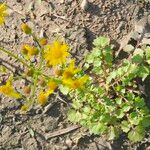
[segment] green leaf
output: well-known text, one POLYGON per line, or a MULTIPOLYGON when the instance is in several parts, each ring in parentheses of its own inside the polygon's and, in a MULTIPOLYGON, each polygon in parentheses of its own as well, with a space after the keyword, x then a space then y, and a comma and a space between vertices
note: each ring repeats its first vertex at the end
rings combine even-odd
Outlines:
POLYGON ((150 64, 150 46, 147 46, 145 50, 145 54, 146 58, 148 64, 150 64))
POLYGON ((68 119, 72 122, 79 122, 81 118, 81 114, 79 112, 72 109, 71 108, 68 112, 68 119))
POLYGON ((141 77, 143 81, 144 81, 147 76, 148 76, 150 72, 149 73, 149 68, 146 66, 140 66, 139 69, 138 76, 141 77))
POLYGON ((131 126, 129 123, 130 122, 128 122, 124 120, 124 121, 121 122, 121 129, 124 130, 122 131, 126 133, 130 130, 131 126))
POLYGON ((96 87, 96 86, 91 89, 91 90, 96 93, 100 95, 101 96, 105 94, 105 89, 104 91, 103 87, 96 87))
POLYGON ((145 106, 140 109, 140 113, 143 115, 149 115, 150 111, 150 109, 147 107, 145 106))
POLYGON ((101 75, 102 74, 102 70, 101 67, 95 67, 92 69, 93 73, 95 73, 97 75, 101 75))
POLYGON ((90 115, 82 112, 82 119, 85 120, 89 120, 91 116, 88 116, 90 115))
POLYGON ((143 98, 137 97, 135 99, 135 106, 139 107, 140 108, 144 107, 145 106, 145 102, 143 98))
POLYGON ((138 115, 138 113, 136 112, 132 112, 129 116, 128 118, 131 124, 136 125, 138 125, 141 119, 138 115))
POLYGON ((101 56, 101 50, 97 48, 93 48, 91 54, 95 57, 97 57, 101 56))
POLYGON ((105 55, 105 58, 104 58, 107 63, 110 64, 112 63, 113 59, 112 54, 108 52, 107 52, 103 55, 105 55))
POLYGON ((94 123, 96 124, 92 124, 90 130, 92 133, 96 134, 100 134, 105 132, 107 128, 103 123, 94 123))
POLYGON ((115 90, 119 92, 120 91, 121 91, 123 87, 121 85, 117 85, 115 88, 115 90))
POLYGON ((96 38, 93 42, 93 46, 94 45, 97 47, 104 47, 108 45, 109 45, 110 41, 110 39, 105 37, 100 37, 96 38))
POLYGON ((90 67, 89 63, 85 63, 83 69, 84 70, 88 69, 90 67))
POLYGON ((92 54, 88 54, 86 57, 86 62, 90 64, 91 62, 92 64, 95 58, 92 54))
POLYGON ((113 101, 109 98, 108 97, 104 97, 104 103, 108 106, 112 106, 114 103, 114 101, 113 101))
POLYGON ((128 133, 128 137, 131 141, 135 142, 139 142, 142 141, 145 135, 145 131, 143 127, 141 126, 136 126, 135 128, 128 133))
POLYGON ((120 92, 123 94, 127 93, 126 92, 126 89, 122 88, 120 92))
POLYGON ((83 112, 87 114, 90 114, 91 110, 91 107, 87 106, 86 105, 83 109, 83 112))
POLYGON ((117 136, 118 138, 118 132, 116 128, 112 126, 111 125, 108 137, 109 140, 114 140, 117 136))
POLYGON ((80 124, 84 127, 88 128, 89 126, 89 124, 87 120, 82 118, 82 120, 80 120, 80 124))
POLYGON ((131 108, 131 106, 129 104, 125 103, 124 105, 123 103, 122 110, 124 112, 128 112, 131 108))
POLYGON ((150 58, 150 46, 147 46, 145 50, 146 59, 149 60, 150 58))
POLYGON ((61 85, 60 84, 59 88, 62 93, 62 94, 67 95, 69 92, 70 91, 68 87, 61 85))
POLYGON ((144 117, 142 121, 141 120, 142 126, 146 128, 146 127, 150 127, 150 117, 144 117))
POLYGON ((101 121, 105 123, 109 123, 111 120, 111 116, 107 113, 108 114, 104 114, 100 116, 100 121, 101 121))
POLYGON ((96 57, 98 60, 99 58, 99 62, 101 62, 100 55, 101 57, 101 50, 97 48, 93 48, 92 52, 86 56, 86 62, 89 63, 89 64, 94 62, 96 57))
POLYGON ((82 102, 76 99, 74 101, 73 99, 72 106, 74 109, 80 109, 81 108, 83 104, 81 103, 82 102))
POLYGON ((114 71, 113 72, 112 71, 106 79, 106 83, 108 84, 113 80, 111 79, 115 79, 117 75, 117 73, 118 72, 114 71))
POLYGON ((134 56, 133 57, 132 59, 133 63, 139 63, 137 64, 142 63, 143 59, 144 58, 140 55, 138 54, 134 56))
POLYGON ((127 93, 127 99, 131 101, 133 101, 135 99, 135 95, 132 93, 127 93))
POLYGON ((95 59, 93 63, 94 67, 100 67, 102 62, 101 61, 100 59, 95 59))
POLYGON ((138 53, 142 58, 144 55, 144 51, 140 48, 136 48, 134 51, 133 55, 137 55, 138 53))
POLYGON ((119 118, 123 118, 125 114, 123 110, 120 109, 116 111, 116 117, 119 118))
POLYGON ((115 99, 116 103, 116 104, 121 105, 122 103, 122 98, 117 98, 115 99))

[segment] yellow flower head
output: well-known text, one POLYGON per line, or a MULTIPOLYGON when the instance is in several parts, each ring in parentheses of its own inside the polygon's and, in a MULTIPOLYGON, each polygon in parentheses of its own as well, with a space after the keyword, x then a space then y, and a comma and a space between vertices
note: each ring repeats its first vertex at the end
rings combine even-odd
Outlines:
POLYGON ((38 49, 35 47, 31 46, 27 44, 26 44, 24 45, 23 45, 21 49, 22 53, 27 55, 30 56, 28 57, 33 56, 38 54, 38 49))
POLYGON ((49 95, 52 94, 57 87, 58 86, 56 82, 52 80, 48 82, 48 89, 46 93, 49 95))
POLYGON ((54 91, 57 87, 57 85, 55 81, 52 80, 48 82, 48 88, 54 91))
POLYGON ((66 58, 69 56, 68 49, 69 51, 69 47, 65 42, 64 44, 57 40, 58 41, 53 41, 55 42, 51 45, 47 45, 46 51, 45 52, 44 57, 47 62, 48 66, 52 66, 61 65, 65 63, 66 62, 66 58))
POLYGON ((81 70, 80 69, 75 67, 75 63, 73 59, 67 68, 66 67, 62 75, 63 80, 71 78, 77 73, 81 70))
POLYGON ((86 75, 78 79, 73 79, 75 80, 71 79, 67 79, 63 81, 63 84, 67 86, 72 89, 75 89, 82 88, 80 89, 84 88, 84 85, 87 81, 89 77, 86 75))
POLYGON ((8 80, 5 85, 0 86, 0 93, 1 93, 8 96, 15 98, 18 98, 16 99, 21 98, 21 95, 17 92, 15 91, 13 87, 11 82, 8 80))
POLYGON ((7 16, 8 15, 6 11, 7 9, 7 7, 5 3, 0 3, 0 25, 4 23, 6 15, 7 16))
POLYGON ((41 105, 45 105, 48 100, 48 94, 42 91, 39 93, 39 94, 37 99, 39 104, 41 105))

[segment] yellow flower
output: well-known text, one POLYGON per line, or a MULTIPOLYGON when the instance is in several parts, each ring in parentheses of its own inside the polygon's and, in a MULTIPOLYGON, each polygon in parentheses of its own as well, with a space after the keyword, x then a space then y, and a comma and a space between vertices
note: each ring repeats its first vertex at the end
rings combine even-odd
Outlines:
POLYGON ((78 79, 74 79, 73 81, 73 79, 69 79, 63 80, 63 84, 67 86, 72 89, 84 88, 84 85, 87 81, 89 77, 86 75, 78 79))
POLYGON ((72 61, 71 62, 67 68, 66 67, 62 75, 63 80, 66 79, 72 78, 74 75, 80 71, 80 69, 75 67, 75 63, 74 60, 72 61))
POLYGON ((41 105, 45 105, 48 99, 48 94, 42 91, 39 93, 37 100, 38 98, 38 103, 41 105))
POLYGON ((21 24, 21 29, 24 33, 29 34, 33 33, 32 32, 31 28, 26 24, 24 23, 21 24))
POLYGON ((39 95, 38 96, 38 103, 41 105, 45 105, 48 99, 48 96, 54 92, 54 91, 57 87, 56 81, 55 83, 53 80, 52 80, 48 82, 48 88, 46 92, 41 91, 39 95))
POLYGON ((6 11, 7 9, 7 7, 5 3, 0 3, 0 25, 4 23, 6 15, 7 16, 8 15, 6 11))
POLYGON ((52 80, 48 82, 48 88, 47 93, 48 95, 52 94, 57 87, 57 83, 54 81, 52 80))
POLYGON ((46 51, 45 52, 44 57, 47 62, 47 65, 50 66, 62 65, 63 64, 66 62, 66 59, 69 55, 68 51, 69 49, 68 45, 65 43, 64 44, 57 40, 58 41, 53 41, 55 42, 51 45, 47 45, 46 51))
POLYGON ((55 81, 52 80, 48 82, 48 88, 54 91, 57 87, 57 85, 55 81))
POLYGON ((21 49, 22 53, 27 55, 30 56, 28 57, 33 56, 38 54, 38 49, 35 47, 31 46, 27 44, 26 44, 24 45, 23 45, 21 49))
POLYGON ((17 92, 15 91, 13 87, 11 82, 8 80, 5 85, 0 86, 0 93, 1 93, 8 96, 15 98, 18 98, 16 99, 21 98, 21 95, 17 92))

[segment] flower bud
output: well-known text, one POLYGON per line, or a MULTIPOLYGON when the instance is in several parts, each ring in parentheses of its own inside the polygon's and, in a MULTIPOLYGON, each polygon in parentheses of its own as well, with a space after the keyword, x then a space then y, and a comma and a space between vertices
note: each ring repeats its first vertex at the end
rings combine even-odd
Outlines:
POLYGON ((48 42, 46 38, 41 38, 39 41, 39 42, 41 46, 45 46, 48 42))
POLYGON ((29 86, 25 86, 23 90, 24 92, 24 94, 30 94, 31 90, 31 87, 29 86))
POLYGON ((25 74, 30 77, 32 77, 34 72, 33 69, 29 69, 25 71, 25 74))
POLYGON ((22 53, 29 56, 29 57, 32 56, 37 55, 39 51, 38 48, 31 46, 27 44, 24 44, 21 49, 22 53))
POLYGON ((62 70, 56 70, 55 73, 56 76, 61 76, 62 74, 62 70))
POLYGON ((21 25, 21 29, 24 33, 29 34, 33 33, 32 32, 32 30, 27 24, 23 23, 21 25))
POLYGON ((39 51, 38 48, 34 47, 33 46, 31 51, 29 51, 29 54, 33 56, 33 55, 37 55, 39 51))
POLYGON ((26 48, 24 44, 21 49, 21 52, 26 55, 28 54, 28 50, 26 48))
POLYGON ((40 79, 38 83, 39 85, 43 87, 46 86, 46 81, 44 79, 40 79))

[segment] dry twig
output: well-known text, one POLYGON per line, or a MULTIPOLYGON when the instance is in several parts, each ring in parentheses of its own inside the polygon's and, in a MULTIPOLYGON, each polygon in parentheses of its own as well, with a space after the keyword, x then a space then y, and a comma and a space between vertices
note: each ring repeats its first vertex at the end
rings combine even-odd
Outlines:
POLYGON ((81 127, 78 125, 74 125, 72 126, 71 126, 67 128, 58 130, 59 131, 55 131, 51 133, 49 133, 45 135, 46 139, 47 140, 51 138, 56 137, 61 135, 66 134, 70 132, 79 128, 81 127))

